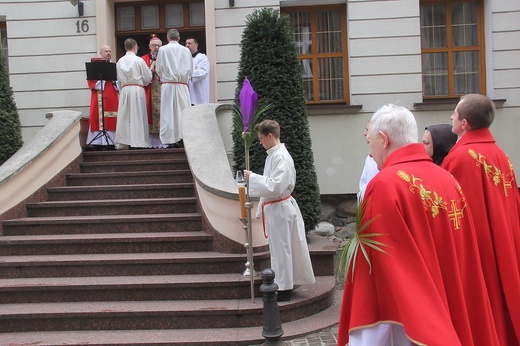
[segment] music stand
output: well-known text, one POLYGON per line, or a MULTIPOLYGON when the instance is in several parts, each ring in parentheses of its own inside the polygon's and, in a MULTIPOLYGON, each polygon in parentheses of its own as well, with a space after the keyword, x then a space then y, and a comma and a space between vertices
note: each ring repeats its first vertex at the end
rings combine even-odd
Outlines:
MULTIPOLYGON (((108 81, 117 81, 116 63, 112 63, 105 59, 92 59, 92 62, 86 62, 86 70, 87 80, 96 81, 100 81, 101 86, 103 86, 103 81, 105 81, 105 86, 108 81)), ((115 147, 115 145, 113 141, 108 135, 105 128, 104 113, 104 86, 101 89, 101 118, 102 128, 99 132, 87 145, 88 148, 96 139, 101 137, 105 139, 109 146, 111 145, 115 147)))

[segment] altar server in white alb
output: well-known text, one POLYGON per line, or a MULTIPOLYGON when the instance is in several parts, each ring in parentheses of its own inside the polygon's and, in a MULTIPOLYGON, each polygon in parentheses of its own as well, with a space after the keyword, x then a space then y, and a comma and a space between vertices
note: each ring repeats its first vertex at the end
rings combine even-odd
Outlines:
POLYGON ((150 83, 152 78, 152 74, 143 59, 136 55, 139 48, 136 41, 130 38, 125 40, 124 45, 126 53, 117 63, 117 76, 120 93, 119 99, 118 116, 115 143, 117 149, 128 149, 129 146, 135 148, 145 148, 149 147, 149 134, 146 99, 145 91, 144 87, 150 83))
POLYGON ((193 59, 193 73, 189 83, 191 103, 193 105, 209 103, 210 83, 209 75, 210 71, 210 65, 207 56, 198 50, 198 43, 197 39, 191 37, 186 39, 185 45, 191 52, 193 59))
POLYGON ((260 144, 268 151, 263 175, 257 174, 247 170, 243 171, 245 178, 249 185, 249 192, 251 197, 261 197, 256 216, 262 218, 270 250, 271 266, 275 273, 275 282, 278 286, 277 301, 289 301, 295 285, 313 284, 315 280, 305 234, 304 221, 297 203, 291 195, 296 183, 296 173, 293 160, 286 148, 284 143, 280 143, 280 126, 275 120, 265 120, 255 126, 260 144))
POLYGON ((193 70, 193 61, 191 53, 189 49, 179 44, 180 35, 177 29, 170 29, 167 34, 168 44, 160 48, 157 56, 156 65, 156 71, 159 76, 162 83, 161 96, 160 137, 162 143, 170 146, 168 147, 182 147, 182 123, 181 114, 184 109, 191 106, 190 94, 188 83, 191 77, 193 70))

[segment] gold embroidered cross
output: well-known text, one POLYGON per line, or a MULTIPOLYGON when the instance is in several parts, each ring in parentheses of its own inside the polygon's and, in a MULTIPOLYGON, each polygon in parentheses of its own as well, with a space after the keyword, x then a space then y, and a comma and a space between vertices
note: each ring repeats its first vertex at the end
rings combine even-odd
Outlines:
POLYGON ((449 220, 453 220, 455 228, 456 229, 460 229, 460 224, 459 219, 462 218, 463 218, 463 210, 457 209, 456 203, 455 200, 451 200, 451 206, 452 208, 448 215, 449 220))
POLYGON ((504 179, 503 178, 503 183, 505 196, 508 196, 508 192, 507 189, 512 189, 512 183, 511 181, 507 181, 504 179))

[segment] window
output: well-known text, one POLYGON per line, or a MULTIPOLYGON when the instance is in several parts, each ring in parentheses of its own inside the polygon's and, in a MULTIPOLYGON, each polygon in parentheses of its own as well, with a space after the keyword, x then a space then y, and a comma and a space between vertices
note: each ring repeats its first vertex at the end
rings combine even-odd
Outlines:
POLYGON ((346 30, 346 15, 345 6, 316 6, 314 7, 297 7, 283 9, 283 13, 288 14, 291 24, 297 51, 302 67, 302 74, 307 104, 342 103, 348 103, 348 86, 346 30))
POLYGON ((128 3, 120 3, 116 4, 117 11, 116 26, 118 32, 127 31, 148 31, 155 34, 158 30, 166 30, 174 27, 180 31, 185 28, 202 27, 205 25, 204 2, 186 2, 172 4, 161 2, 144 5, 128 3))
POLYGON ((176 27, 180 27, 184 26, 183 19, 183 8, 182 4, 166 4, 165 7, 165 26, 171 28, 176 27))
POLYGON ((188 37, 193 37, 197 39, 199 43, 199 51, 206 52, 205 25, 205 13, 204 3, 200 0, 177 0, 173 3, 168 0, 151 0, 153 1, 125 2, 115 2, 116 22, 115 20, 116 51, 114 55, 117 61, 126 53, 123 48, 125 40, 130 37, 136 40, 140 48, 137 55, 141 56, 149 53, 149 42, 152 35, 159 37, 162 41, 163 45, 168 43, 166 35, 169 29, 176 28, 180 33, 181 37, 180 44, 184 45, 184 40, 188 37))
POLYGON ((159 28, 159 20, 158 5, 151 5, 147 6, 141 6, 141 18, 142 28, 143 30, 150 29, 155 29, 159 28))
POLYGON ((135 11, 134 7, 119 7, 117 10, 117 31, 131 30, 135 30, 135 11))
POLYGON ((446 1, 422 2, 420 8, 422 66, 423 86, 423 95, 424 99, 454 98, 469 93, 485 93, 484 62, 483 1, 458 1, 446 1))
POLYGON ((8 60, 7 41, 7 37, 6 22, 0 17, 0 52, 3 56, 5 60, 6 64, 7 67, 8 65, 8 60))

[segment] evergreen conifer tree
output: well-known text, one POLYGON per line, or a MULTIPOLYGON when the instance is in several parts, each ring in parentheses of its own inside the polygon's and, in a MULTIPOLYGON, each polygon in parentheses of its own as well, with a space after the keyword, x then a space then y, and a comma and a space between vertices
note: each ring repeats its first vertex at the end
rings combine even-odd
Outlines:
MULTIPOLYGON (((272 9, 265 8, 260 10, 256 10, 246 18, 246 27, 243 32, 241 42, 241 55, 237 79, 238 83, 235 94, 235 104, 240 105, 239 96, 245 78, 248 78, 252 86, 257 93, 260 104, 268 104, 272 106, 264 118, 276 120, 280 124, 281 130, 281 140, 286 146, 294 160, 297 176, 295 189, 292 195, 297 200, 305 222, 306 231, 313 230, 319 221, 321 209, 319 190, 313 157, 310 134, 305 101, 301 66, 297 56, 293 35, 288 17, 280 15, 279 11, 272 9)), ((250 170, 262 174, 266 155, 265 151, 255 138, 250 151, 250 170)), ((245 169, 244 148, 240 131, 233 131, 233 138, 234 170, 245 169)), ((241 122, 240 116, 234 111, 234 123, 241 122)))
POLYGON ((11 88, 9 82, 9 76, 5 59, 1 53, 0 56, 0 135, 0 166, 11 157, 22 145, 22 140, 19 117, 11 88))

